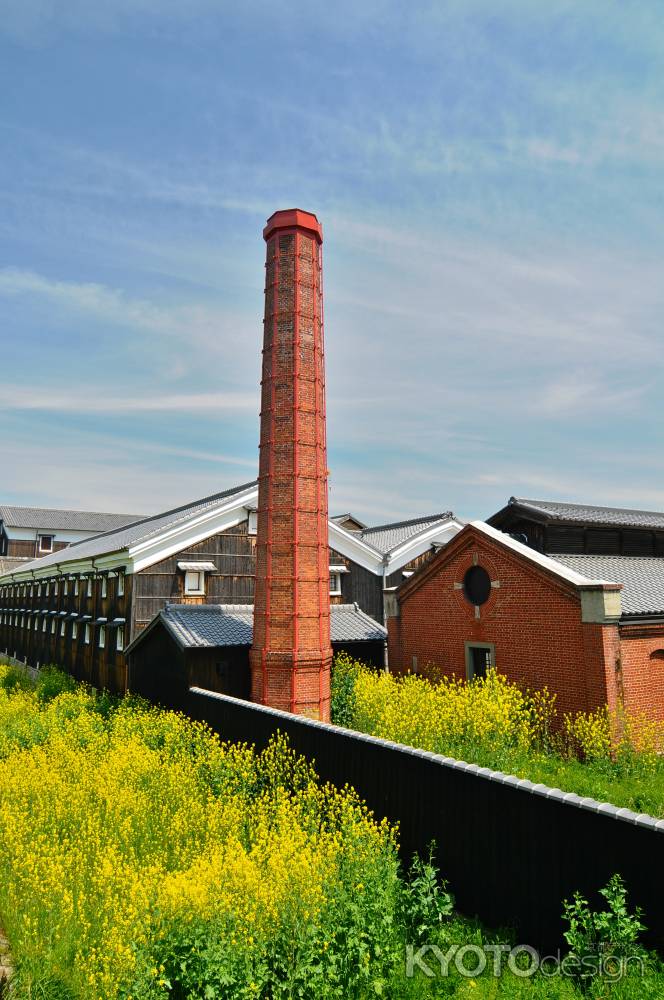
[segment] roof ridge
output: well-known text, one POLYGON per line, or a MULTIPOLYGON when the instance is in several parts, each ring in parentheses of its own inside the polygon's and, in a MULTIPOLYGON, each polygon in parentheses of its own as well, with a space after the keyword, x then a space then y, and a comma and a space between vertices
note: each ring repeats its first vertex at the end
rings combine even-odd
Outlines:
POLYGON ((94 510, 79 508, 46 507, 27 504, 6 504, 0 504, 0 510, 31 510, 56 513, 90 514, 95 515, 125 517, 134 517, 138 522, 144 515, 136 515, 125 512, 107 511, 94 510))
POLYGON ((514 504, 537 505, 555 505, 565 507, 573 507, 593 510, 622 511, 632 513, 655 514, 660 516, 664 516, 664 511, 649 509, 638 507, 626 507, 613 505, 585 503, 572 501, 553 500, 529 498, 512 496, 509 501, 510 505, 514 504))
POLYGON ((454 516, 453 512, 449 510, 444 512, 427 515, 416 518, 376 525, 362 530, 359 534, 363 535, 370 532, 400 527, 431 521, 447 519, 454 516))
MULTIPOLYGON (((213 494, 166 511, 162 511, 136 520, 120 527, 99 533, 95 537, 96 539, 103 538, 142 524, 161 519, 173 514, 176 514, 201 505, 212 502, 217 499, 237 493, 257 484, 257 479, 247 483, 213 494)), ((85 539, 73 543, 68 547, 72 549, 91 540, 85 539)))

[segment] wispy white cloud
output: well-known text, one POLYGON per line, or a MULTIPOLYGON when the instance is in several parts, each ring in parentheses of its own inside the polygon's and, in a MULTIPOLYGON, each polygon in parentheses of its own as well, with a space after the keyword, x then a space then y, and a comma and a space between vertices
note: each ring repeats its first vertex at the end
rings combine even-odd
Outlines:
POLYGON ((120 396, 109 393, 107 387, 101 385, 96 389, 89 387, 81 391, 61 390, 39 387, 33 383, 22 386, 6 386, 0 397, 0 410, 11 411, 39 411, 49 413, 108 414, 121 415, 126 414, 167 412, 185 414, 212 414, 227 411, 256 411, 258 403, 258 392, 249 393, 165 393, 161 395, 120 396))

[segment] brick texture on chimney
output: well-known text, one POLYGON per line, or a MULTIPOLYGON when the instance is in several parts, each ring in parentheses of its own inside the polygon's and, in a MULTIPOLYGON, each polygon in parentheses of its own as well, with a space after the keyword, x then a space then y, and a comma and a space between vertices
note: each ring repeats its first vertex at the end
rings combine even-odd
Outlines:
POLYGON ((327 478, 322 290, 322 230, 314 214, 295 209, 274 213, 263 232, 267 247, 263 360, 262 365, 258 512, 257 521, 254 639, 250 655, 253 701, 323 720, 329 719, 331 649, 330 622, 327 478))

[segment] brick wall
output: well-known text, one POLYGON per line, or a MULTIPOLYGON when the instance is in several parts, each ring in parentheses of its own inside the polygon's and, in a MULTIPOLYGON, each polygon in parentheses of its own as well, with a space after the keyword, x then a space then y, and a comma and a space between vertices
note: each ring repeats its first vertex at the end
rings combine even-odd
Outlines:
POLYGON ((664 721, 664 651, 658 657, 657 653, 664 650, 664 625, 638 625, 621 626, 621 660, 625 707, 632 712, 642 712, 654 718, 664 721))
POLYGON ((399 592, 400 618, 388 620, 390 668, 395 671, 412 669, 415 656, 419 673, 426 673, 428 665, 435 665, 448 675, 466 676, 465 642, 495 644, 496 668, 514 682, 533 688, 547 687, 556 694, 559 711, 589 710, 616 699, 616 662, 619 658, 620 642, 617 625, 582 624, 580 595, 575 587, 469 526, 399 592), (467 599, 461 585, 467 570, 475 564, 485 567, 492 581, 490 597, 478 610, 467 599))

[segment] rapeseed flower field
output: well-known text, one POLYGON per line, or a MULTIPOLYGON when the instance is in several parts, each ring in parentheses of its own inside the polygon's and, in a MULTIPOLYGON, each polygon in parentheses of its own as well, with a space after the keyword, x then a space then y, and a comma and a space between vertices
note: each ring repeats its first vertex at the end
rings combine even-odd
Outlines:
MULTIPOLYGON (((582 996, 643 1000, 664 994, 664 972, 655 956, 648 957, 645 976, 609 985, 600 978, 581 989, 571 980, 484 974, 473 979, 453 966, 447 976, 407 975, 406 948, 427 941, 445 953, 466 944, 481 948, 510 940, 505 930, 493 933, 454 914, 452 900, 431 862, 417 861, 409 875, 403 872, 397 854, 397 831, 370 815, 351 788, 337 789, 321 783, 312 767, 277 736, 262 754, 245 745, 224 744, 205 726, 130 698, 117 701, 88 691, 57 671, 42 670, 36 685, 17 669, 0 663, 0 927, 10 941, 13 972, 7 995, 12 1000, 367 1000, 434 1000, 451 997, 581 1000, 582 996)), ((519 701, 508 692, 488 728, 518 710, 519 701)), ((527 741, 523 719, 515 743, 527 741)))
POLYGON ((474 763, 643 812, 664 817, 664 726, 642 716, 601 708, 594 712, 558 716, 554 697, 545 689, 529 693, 494 670, 472 683, 431 671, 431 677, 409 674, 398 676, 370 669, 342 654, 336 658, 333 676, 332 717, 334 722, 369 734, 474 763))

